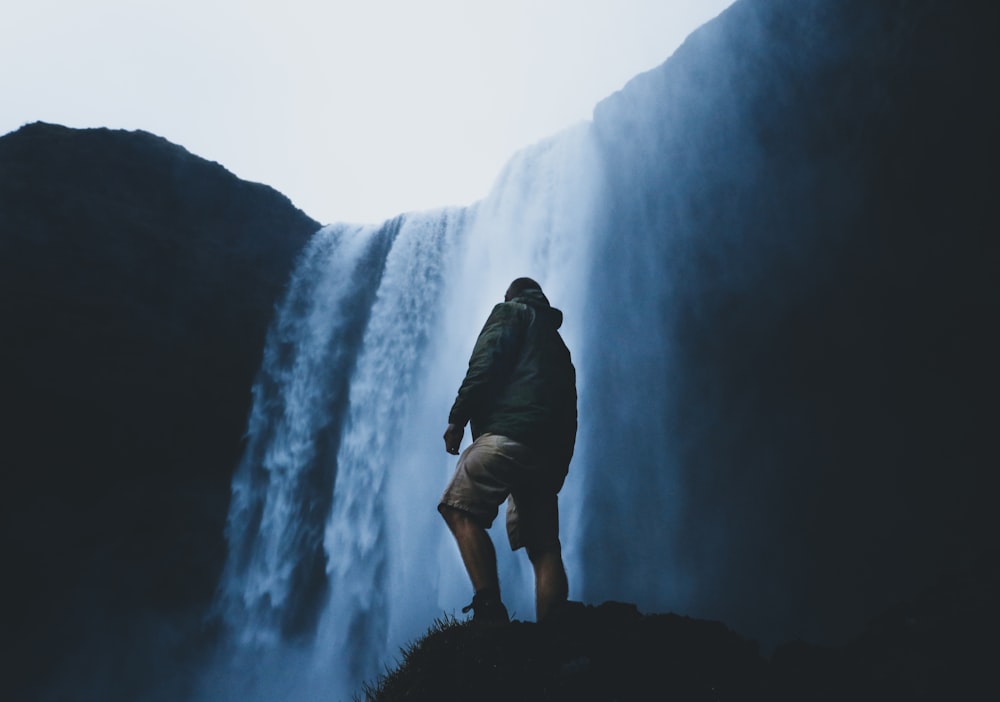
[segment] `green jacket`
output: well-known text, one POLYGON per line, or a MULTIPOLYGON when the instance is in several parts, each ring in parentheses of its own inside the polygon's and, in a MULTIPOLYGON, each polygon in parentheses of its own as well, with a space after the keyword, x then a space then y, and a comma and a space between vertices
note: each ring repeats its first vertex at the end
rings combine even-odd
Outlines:
POLYGON ((575 370, 569 352, 558 331, 563 319, 562 312, 551 306, 541 290, 526 290, 513 300, 495 305, 480 334, 470 357, 468 370, 449 415, 449 423, 462 426, 471 421, 473 440, 484 433, 500 434, 525 444, 540 454, 565 476, 573 453, 577 429, 577 400, 575 370))

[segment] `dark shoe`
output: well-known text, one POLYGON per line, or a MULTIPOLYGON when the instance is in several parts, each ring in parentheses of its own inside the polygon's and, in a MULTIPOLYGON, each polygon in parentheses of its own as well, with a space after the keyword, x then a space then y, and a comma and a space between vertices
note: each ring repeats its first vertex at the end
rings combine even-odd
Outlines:
POLYGON ((493 593, 483 591, 475 594, 472 602, 461 610, 464 614, 472 610, 473 614, 472 621, 476 623, 509 623, 508 611, 499 598, 493 593))

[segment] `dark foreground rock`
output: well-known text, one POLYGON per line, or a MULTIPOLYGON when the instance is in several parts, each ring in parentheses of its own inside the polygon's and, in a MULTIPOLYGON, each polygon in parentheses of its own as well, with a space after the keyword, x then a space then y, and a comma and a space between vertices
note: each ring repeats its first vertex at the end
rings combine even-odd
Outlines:
POLYGON ((668 694, 684 700, 752 699, 766 688, 766 665, 755 644, 730 631, 722 624, 670 614, 643 615, 631 604, 607 602, 598 606, 584 606, 558 622, 541 624, 516 621, 504 626, 443 622, 406 653, 401 667, 368 691, 367 699, 385 702, 400 700, 613 700, 666 699, 668 694))
POLYGON ((722 623, 672 614, 641 614, 634 605, 616 602, 579 607, 558 622, 541 624, 516 621, 504 626, 486 626, 451 620, 438 621, 425 637, 403 652, 401 665, 363 690, 366 702, 501 700, 529 702, 640 700, 818 702, 878 700, 882 702, 997 699, 1000 688, 991 668, 1000 649, 995 641, 1000 619, 1000 554, 988 552, 963 572, 956 572, 912 602, 899 605, 872 621, 868 629, 842 647, 819 646, 800 641, 788 642, 769 654, 722 623))

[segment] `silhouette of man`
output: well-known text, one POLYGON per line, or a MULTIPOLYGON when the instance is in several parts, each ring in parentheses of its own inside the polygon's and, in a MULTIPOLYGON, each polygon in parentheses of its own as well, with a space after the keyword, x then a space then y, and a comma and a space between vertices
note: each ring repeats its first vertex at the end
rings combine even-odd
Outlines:
POLYGON ((501 504, 507 499, 506 526, 511 550, 525 549, 535 573, 536 621, 543 621, 567 601, 568 583, 561 554, 557 497, 568 471, 577 433, 577 399, 575 370, 569 352, 558 331, 564 315, 550 305, 539 284, 530 278, 518 278, 509 285, 502 303, 495 305, 475 344, 466 374, 450 412, 444 438, 446 452, 458 454, 466 423, 471 423, 473 443, 461 454, 453 477, 437 507, 455 538, 474 590, 473 602, 462 610, 473 610, 473 622, 507 622, 510 618, 501 598, 494 544, 486 530, 492 525, 501 504))

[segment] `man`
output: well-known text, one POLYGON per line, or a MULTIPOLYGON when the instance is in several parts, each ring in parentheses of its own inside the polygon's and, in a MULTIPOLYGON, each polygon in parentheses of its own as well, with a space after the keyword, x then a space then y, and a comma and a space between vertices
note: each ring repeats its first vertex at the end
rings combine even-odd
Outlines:
POLYGON ((494 307, 475 344, 466 375, 450 412, 444 438, 447 453, 458 454, 466 423, 471 423, 473 443, 463 452, 438 508, 455 538, 475 592, 473 600, 462 612, 473 610, 475 622, 509 622, 509 615, 501 599, 495 548, 487 531, 498 514, 499 505, 507 500, 506 526, 512 551, 524 547, 535 572, 536 621, 546 620, 568 600, 568 582, 560 553, 557 495, 568 472, 577 433, 577 400, 575 370, 569 352, 558 331, 564 315, 550 305, 539 284, 530 278, 518 278, 511 283, 502 302, 494 307))

